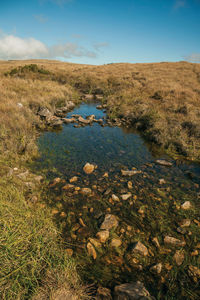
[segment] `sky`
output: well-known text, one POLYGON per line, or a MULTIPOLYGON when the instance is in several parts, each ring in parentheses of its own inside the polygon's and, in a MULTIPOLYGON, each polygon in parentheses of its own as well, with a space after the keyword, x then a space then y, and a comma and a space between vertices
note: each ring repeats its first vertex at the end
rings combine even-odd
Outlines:
POLYGON ((170 61, 187 61, 200 63, 200 0, 0 0, 0 60, 21 59, 56 59, 69 62, 99 65, 110 63, 123 62, 136 63, 170 61))

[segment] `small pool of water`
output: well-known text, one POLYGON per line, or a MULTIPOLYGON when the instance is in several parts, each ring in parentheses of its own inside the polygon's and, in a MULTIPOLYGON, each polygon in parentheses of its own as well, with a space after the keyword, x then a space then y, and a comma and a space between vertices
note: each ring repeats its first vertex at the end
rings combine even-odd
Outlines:
MULTIPOLYGON (((74 255, 78 257, 81 266, 80 271, 82 277, 87 282, 91 282, 111 288, 115 285, 124 282, 139 280, 145 281, 154 295, 170 293, 170 280, 164 283, 162 276, 156 279, 148 271, 149 265, 158 262, 171 264, 173 259, 174 251, 161 254, 151 242, 153 237, 157 237, 162 245, 164 236, 168 235, 187 240, 186 252, 190 253, 200 233, 195 226, 187 237, 177 231, 178 222, 185 218, 200 220, 199 207, 199 201, 200 165, 171 160, 156 148, 144 142, 140 135, 132 130, 125 128, 102 126, 94 122, 91 126, 75 128, 74 124, 64 125, 62 130, 58 132, 46 132, 39 137, 38 142, 40 157, 32 167, 38 172, 45 172, 50 182, 56 177, 61 177, 61 182, 48 190, 49 196, 46 200, 54 211, 56 219, 63 233, 67 248, 73 249, 74 255), (95 260, 88 255, 86 246, 90 238, 95 238, 106 213, 114 214, 119 219, 119 225, 116 230, 111 232, 108 241, 100 247, 96 247, 97 256, 95 260), (128 253, 131 244, 138 240, 142 242, 152 251, 147 258, 137 257, 134 264, 128 253), (97 165, 97 169, 90 175, 86 175, 83 171, 83 166, 88 162, 97 165), (121 169, 131 169, 135 168, 142 172, 128 178, 121 175, 121 169), (164 158, 172 162, 173 167, 164 167, 155 163, 156 159, 164 158), (74 184, 74 188, 63 190, 63 186, 67 184, 74 175, 79 178, 74 184), (185 201, 191 201, 194 209, 187 211, 180 210, 180 206, 185 201), (116 248, 111 247, 111 242, 113 238, 121 239, 122 245, 116 248), (91 195, 83 195, 79 192, 84 186, 92 190, 91 195), (126 201, 121 200, 121 195, 131 193, 131 197, 126 201), (112 200, 112 194, 117 195, 121 201, 117 202, 112 200), (138 266, 142 265, 142 270, 138 271, 138 266), (107 171, 108 176, 104 176, 107 171)), ((106 118, 106 113, 96 108, 97 103, 83 103, 67 115, 67 117, 77 114, 85 118, 93 113, 97 119, 106 118)), ((187 282, 183 270, 180 266, 180 275, 177 275, 174 290, 177 295, 182 291, 182 281, 187 282)), ((169 273, 166 269, 163 273, 163 278, 169 273)), ((172 273, 173 281, 176 276, 172 273)))

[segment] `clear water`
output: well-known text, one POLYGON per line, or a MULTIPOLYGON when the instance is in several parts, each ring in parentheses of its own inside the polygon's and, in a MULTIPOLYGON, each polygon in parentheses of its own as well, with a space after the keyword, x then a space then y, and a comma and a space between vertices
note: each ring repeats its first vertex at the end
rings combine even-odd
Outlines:
MULTIPOLYGON (((98 175, 105 172, 110 172, 113 174, 120 171, 123 168, 131 169, 133 166, 139 169, 147 163, 151 163, 160 158, 168 158, 160 154, 158 149, 151 149, 151 145, 145 144, 144 140, 136 133, 132 130, 126 128, 112 127, 102 127, 97 123, 93 123, 93 125, 79 128, 74 128, 74 124, 63 125, 62 131, 56 132, 46 132, 39 138, 38 143, 41 155, 35 166, 39 169, 46 170, 50 176, 62 175, 67 178, 77 174, 77 172, 83 174, 82 169, 86 162, 94 163, 98 166, 97 171, 98 175)), ((174 161, 174 168, 167 169, 156 165, 154 167, 160 176, 163 175, 162 177, 174 176, 185 177, 184 171, 190 170, 196 174, 197 178, 200 174, 200 166, 182 164, 177 167, 174 161)), ((94 114, 97 120, 107 115, 101 110, 96 109, 96 103, 85 104, 84 103, 66 115, 70 118, 74 114, 78 114, 85 118, 90 115, 94 114)))
MULTIPOLYGON (((162 294, 163 283, 159 279, 153 280, 146 267, 157 261, 171 262, 174 253, 162 256, 149 241, 156 236, 162 241, 164 236, 168 234, 182 239, 182 234, 177 233, 177 224, 182 218, 199 219, 199 198, 200 168, 199 164, 193 164, 172 160, 150 144, 145 143, 138 133, 126 128, 105 126, 101 127, 97 122, 92 125, 75 129, 74 124, 64 125, 62 130, 58 132, 46 132, 39 137, 38 144, 41 156, 34 164, 33 168, 38 172, 45 172, 49 181, 58 176, 62 178, 63 182, 48 190, 50 196, 47 200, 48 204, 57 210, 56 219, 63 232, 67 248, 72 248, 81 265, 80 273, 86 282, 94 282, 103 286, 112 287, 121 282, 127 282, 142 279, 155 296, 157 291, 163 295, 168 291, 167 282, 162 294), (88 238, 95 237, 101 223, 106 213, 115 214, 119 220, 119 227, 112 233, 110 238, 119 237, 122 241, 122 245, 118 250, 110 247, 110 240, 99 251, 97 248, 97 258, 95 262, 87 253, 86 246, 88 238), (137 240, 141 241, 154 251, 154 256, 143 259, 139 262, 144 266, 144 272, 139 272, 131 265, 127 256, 129 245, 137 240), (88 187, 92 189, 93 193, 91 197, 85 196, 73 190, 63 191, 62 187, 74 176, 78 176, 78 180, 74 185, 80 187, 88 187), (110 199, 113 192, 120 197, 123 193, 132 192, 132 198, 127 201, 112 203, 110 199), (121 169, 131 169, 133 166, 142 172, 129 178, 121 176, 121 169), (90 175, 84 174, 83 167, 86 162, 93 163, 99 167, 90 175), (177 208, 188 199, 197 210, 183 211, 177 208), (164 158, 172 162, 173 166, 169 168, 155 164, 155 159, 164 158), (132 181, 133 187, 130 191, 127 186, 128 181, 132 181), (86 225, 85 227, 80 225, 80 216, 86 225), (165 179, 164 185, 159 183, 159 179, 165 179), (127 233, 127 226, 131 226, 132 231, 127 233), (139 213, 139 208, 145 211, 144 215, 139 213), (104 172, 108 172, 109 177, 103 177, 104 172), (73 227, 79 225, 75 231, 73 227), (124 228, 124 234, 120 230, 124 228)), ((84 103, 66 115, 70 118, 72 114, 78 114, 84 117, 94 114, 97 119, 105 117, 105 113, 101 110, 96 109, 96 103, 84 103)), ((188 247, 185 251, 191 253, 194 242, 198 240, 200 232, 195 229, 189 237, 188 247)), ((186 286, 188 281, 184 277, 185 272, 181 271, 176 280, 177 295, 182 288, 180 282, 184 281, 186 286)))

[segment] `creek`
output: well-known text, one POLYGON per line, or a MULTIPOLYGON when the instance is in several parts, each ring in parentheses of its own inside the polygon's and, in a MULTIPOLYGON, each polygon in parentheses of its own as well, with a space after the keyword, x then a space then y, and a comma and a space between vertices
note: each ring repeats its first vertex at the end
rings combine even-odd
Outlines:
MULTIPOLYGON (((173 257, 175 250, 161 252, 152 241, 154 237, 158 238, 161 248, 166 249, 162 239, 167 235, 186 240, 187 244, 185 248, 186 253, 190 252, 199 234, 195 224, 183 234, 177 231, 178 223, 183 219, 199 219, 199 193, 200 165, 172 159, 161 152, 159 148, 145 142, 138 133, 125 127, 103 126, 96 122, 83 127, 75 128, 73 124, 64 124, 61 131, 44 132, 38 139, 40 157, 34 162, 33 169, 39 173, 45 173, 49 182, 53 182, 54 178, 62 178, 57 184, 50 185, 46 200, 54 211, 56 220, 63 233, 67 250, 72 249, 75 256, 80 263, 80 273, 84 281, 111 288, 120 283, 134 281, 139 279, 146 282, 151 292, 155 295, 160 288, 165 293, 169 289, 167 280, 162 278, 170 278, 171 271, 162 270, 163 275, 155 279, 149 271, 149 266, 160 261, 163 266, 168 263, 173 265, 173 257), (108 240, 104 243, 96 243, 91 241, 96 253, 96 259, 88 255, 87 243, 92 239, 97 240, 96 234, 100 231, 100 227, 106 214, 111 214, 117 217, 119 223, 116 229, 111 230, 108 240), (141 241, 149 250, 150 254, 146 257, 138 256, 134 257, 128 252, 132 244, 137 241, 141 241), (88 175, 84 173, 83 167, 88 162, 97 166, 93 173, 88 175), (129 177, 122 176, 121 170, 131 170, 133 169, 141 172, 129 177), (172 163, 171 167, 162 166, 156 163, 157 159, 164 159, 172 163), (191 201, 193 209, 183 211, 180 207, 186 201, 191 201), (65 185, 70 183, 70 178, 77 176, 77 181, 73 182, 71 187, 63 189, 65 185), (85 195, 80 192, 82 188, 91 188, 91 193, 85 195), (117 246, 112 246, 112 239, 120 240, 121 244, 117 246), (131 195, 127 200, 122 200, 121 196, 125 194, 131 195), (112 200, 113 193, 118 197, 119 201, 112 200)), ((98 103, 83 103, 67 114, 67 118, 77 114, 85 118, 90 115, 95 115, 95 119, 106 119, 106 112, 95 108, 98 103)), ((179 284, 179 276, 178 274, 176 287, 178 294, 179 284)), ((179 275, 179 270, 176 265, 176 271, 179 275)), ((184 266, 180 266, 181 271, 184 266)))

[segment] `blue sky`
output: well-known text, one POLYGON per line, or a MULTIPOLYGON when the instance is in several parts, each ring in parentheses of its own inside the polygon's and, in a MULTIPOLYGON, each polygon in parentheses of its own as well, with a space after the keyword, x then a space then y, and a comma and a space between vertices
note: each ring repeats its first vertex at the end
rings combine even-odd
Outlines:
POLYGON ((200 63, 200 0, 114 0, 9 0, 0 2, 0 59, 18 59, 41 58, 58 59, 71 62, 94 64, 102 64, 114 62, 129 62, 133 63, 187 60, 200 63))

